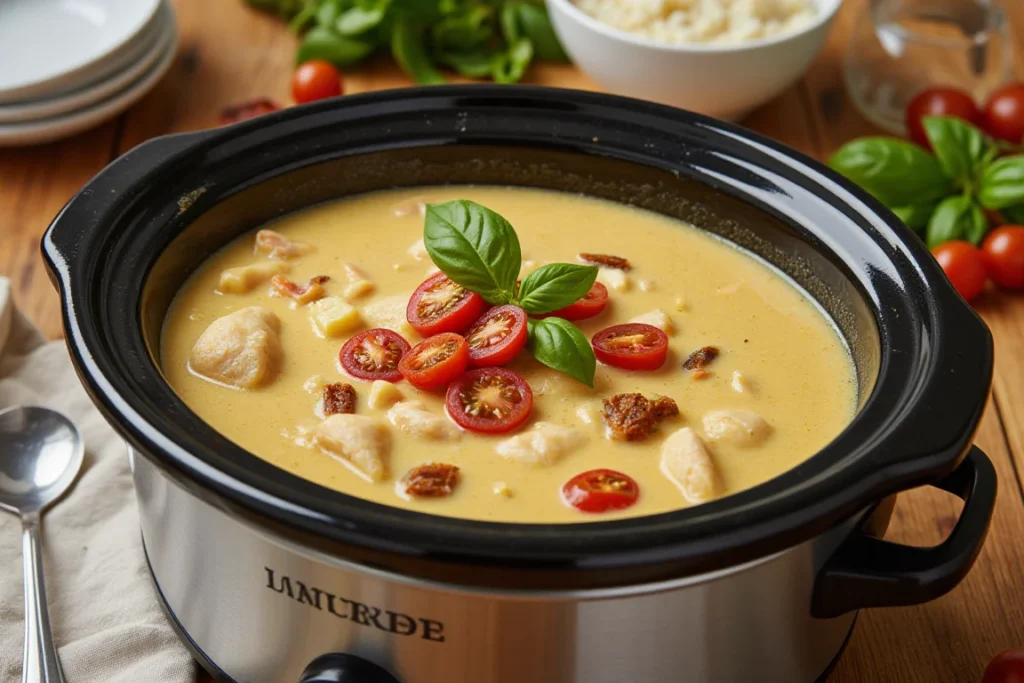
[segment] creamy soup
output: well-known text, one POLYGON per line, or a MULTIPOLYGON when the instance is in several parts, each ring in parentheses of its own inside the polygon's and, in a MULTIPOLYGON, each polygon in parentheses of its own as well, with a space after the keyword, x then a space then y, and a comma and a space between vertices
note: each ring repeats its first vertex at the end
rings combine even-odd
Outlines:
POLYGON ((212 257, 185 284, 171 306, 162 331, 162 365, 167 381, 195 413, 238 445, 286 471, 344 493, 381 503, 435 514, 505 522, 585 522, 672 511, 760 484, 801 463, 833 439, 853 417, 856 403, 855 370, 844 343, 823 312, 792 284, 764 263, 696 228, 658 215, 596 199, 542 190, 482 187, 444 187, 380 192, 331 202, 277 219, 264 232, 244 234, 212 257), (532 387, 533 407, 525 423, 507 434, 480 434, 459 428, 446 413, 444 387, 424 392, 406 381, 370 383, 348 375, 338 360, 347 339, 367 328, 392 328, 414 346, 423 339, 406 322, 406 305, 415 288, 437 271, 421 244, 424 232, 423 202, 434 204, 456 199, 469 199, 496 211, 513 225, 522 247, 522 274, 550 262, 580 263, 581 252, 627 258, 629 269, 602 266, 598 278, 608 292, 608 306, 596 316, 574 322, 588 340, 606 327, 639 319, 664 330, 668 339, 668 357, 657 370, 631 371, 598 363, 593 388, 536 361, 526 347, 507 365, 532 387), (578 473, 603 468, 627 475, 639 489, 632 506, 595 513, 568 505, 563 486, 578 473), (425 496, 412 493, 406 472, 430 463, 448 466, 444 479, 425 496), (328 433, 326 424, 345 428, 328 433))

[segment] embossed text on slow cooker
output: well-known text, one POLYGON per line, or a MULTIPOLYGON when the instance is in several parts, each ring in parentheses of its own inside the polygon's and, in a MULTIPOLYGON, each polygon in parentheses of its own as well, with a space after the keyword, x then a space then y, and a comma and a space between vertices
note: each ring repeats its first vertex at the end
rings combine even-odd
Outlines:
POLYGON ((277 576, 275 570, 264 566, 267 576, 267 588, 286 596, 301 604, 305 604, 319 610, 328 612, 341 619, 345 619, 360 625, 403 636, 418 636, 422 639, 437 642, 445 642, 444 624, 439 621, 423 618, 414 618, 408 615, 338 596, 322 589, 310 586, 296 579, 283 575, 277 576))

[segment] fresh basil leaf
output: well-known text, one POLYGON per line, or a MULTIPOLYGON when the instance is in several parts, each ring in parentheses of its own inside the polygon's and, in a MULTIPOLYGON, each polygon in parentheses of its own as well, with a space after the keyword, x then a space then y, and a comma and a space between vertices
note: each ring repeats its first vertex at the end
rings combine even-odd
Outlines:
POLYGON ((859 185, 887 206, 892 207, 906 206, 938 201, 954 192, 953 184, 945 175, 936 158, 915 144, 889 138, 869 137, 855 140, 845 145, 836 152, 828 162, 831 167, 859 185))
POLYGON ((495 82, 502 83, 516 83, 522 78, 533 56, 533 46, 528 38, 520 38, 510 46, 507 52, 496 57, 492 66, 492 76, 495 82))
POLYGON ((297 35, 302 34, 311 23, 315 20, 318 8, 315 2, 310 2, 302 7, 293 17, 289 22, 288 27, 291 32, 297 35))
POLYGON ((1001 208, 999 211, 1005 221, 1014 224, 1024 225, 1024 204, 1020 204, 1001 208))
POLYGON ((891 209, 903 223, 913 230, 919 230, 927 225, 931 216, 935 210, 936 204, 926 204, 924 205, 914 205, 902 207, 894 207, 891 209))
POLYGON ((958 195, 947 198, 939 204, 928 223, 926 237, 927 246, 932 249, 947 241, 966 239, 976 244, 980 242, 988 228, 987 219, 982 209, 970 197, 958 195))
POLYGON ((598 274, 598 267, 563 263, 553 263, 538 268, 527 275, 521 282, 518 299, 519 305, 530 314, 543 314, 568 306, 584 297, 593 285, 598 274))
POLYGON ((343 37, 324 27, 318 26, 310 30, 304 37, 299 46, 296 57, 296 63, 300 64, 313 59, 323 59, 339 66, 347 66, 361 61, 375 49, 375 45, 371 42, 348 37, 343 37))
POLYGON ((375 28, 384 18, 387 6, 387 2, 382 2, 376 7, 368 9, 358 6, 349 9, 340 15, 335 24, 336 31, 343 36, 356 36, 375 28))
POLYGON ((317 10, 316 19, 318 26, 329 29, 333 28, 343 10, 342 5, 342 0, 322 0, 317 10))
POLYGON ((482 49, 470 52, 442 52, 435 55, 437 62, 455 70, 459 74, 468 78, 484 78, 491 74, 493 57, 489 51, 482 49))
POLYGON ((947 177, 962 185, 974 185, 983 167, 985 160, 991 153, 993 146, 980 130, 959 118, 942 116, 940 117, 924 117, 923 126, 939 163, 947 177))
POLYGON ((588 386, 593 387, 596 368, 596 359, 590 343, 579 329, 568 321, 554 316, 540 320, 529 320, 527 348, 540 363, 564 373, 588 386))
POLYGON ((435 52, 444 51, 455 51, 459 52, 471 50, 484 45, 494 36, 494 28, 488 21, 492 13, 491 9, 485 6, 477 6, 464 12, 446 17, 432 27, 432 46, 435 52))
POLYGON ((401 68, 418 83, 424 85, 431 85, 442 84, 446 82, 444 78, 433 66, 427 55, 424 39, 420 30, 401 17, 395 24, 393 28, 391 45, 394 58, 401 68))
POLYGON ((501 8, 499 15, 499 21, 501 28, 501 33, 506 43, 510 45, 521 37, 520 27, 519 10, 521 3, 509 1, 504 3, 501 8))
POLYGON ((518 16, 522 32, 532 43, 535 55, 539 60, 558 62, 568 62, 569 60, 552 26, 546 6, 528 3, 519 3, 518 16))
POLYGON ((516 286, 521 264, 521 250, 517 235, 511 225, 499 214, 477 203, 466 200, 456 200, 427 206, 424 230, 424 243, 432 260, 450 279, 472 291, 479 293, 488 303, 503 304, 511 302, 515 296, 516 286))
POLYGON ((982 177, 979 198, 982 205, 986 208, 1000 210, 1013 205, 1024 204, 1024 156, 1017 155, 998 159, 989 166, 982 177))

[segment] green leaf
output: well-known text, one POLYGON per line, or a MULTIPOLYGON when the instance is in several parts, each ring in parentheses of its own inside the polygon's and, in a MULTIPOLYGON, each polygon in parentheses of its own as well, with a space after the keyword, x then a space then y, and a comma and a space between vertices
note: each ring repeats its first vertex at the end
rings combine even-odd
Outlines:
POLYGON ((598 275, 598 267, 563 263, 553 263, 541 267, 528 274, 521 283, 518 300, 521 307, 531 314, 539 314, 548 313, 570 305, 583 298, 592 287, 598 275))
POLYGON ((987 219, 982 209, 970 197, 957 195, 943 200, 935 210, 927 226, 926 243, 929 248, 934 248, 947 241, 965 239, 975 244, 979 244, 988 228, 987 219))
POLYGON ((986 208, 1000 210, 1013 205, 1024 204, 1024 156, 1009 156, 995 161, 986 170, 982 177, 979 198, 982 205, 986 208))
POLYGON ((401 68, 418 83, 424 85, 431 85, 442 84, 446 82, 444 78, 433 66, 427 54, 422 33, 402 17, 395 23, 392 33, 391 47, 394 58, 401 68))
POLYGON ((927 225, 930 218, 936 207, 936 204, 927 204, 923 205, 914 205, 902 207, 894 207, 891 209, 903 223, 913 230, 919 230, 927 225))
POLYGON ((521 37, 519 11, 521 2, 505 2, 501 8, 499 16, 502 37, 509 46, 521 37))
POLYGON ((533 46, 535 55, 539 60, 558 62, 568 62, 569 60, 551 24, 546 6, 527 3, 519 3, 519 24, 525 37, 529 39, 533 46))
POLYGON ((492 69, 492 57, 489 51, 483 49, 470 52, 442 52, 435 55, 437 62, 449 67, 461 75, 470 78, 482 78, 490 76, 492 69))
POLYGON ((291 20, 288 25, 289 30, 296 35, 300 35, 315 19, 317 12, 317 6, 315 2, 310 2, 303 7, 291 20))
POLYGON ((938 161, 947 177, 963 186, 974 186, 987 160, 990 156, 993 146, 980 130, 958 118, 957 117, 924 117, 923 122, 924 128, 938 161))
POLYGON ((596 368, 596 359, 590 343, 579 329, 568 321, 554 316, 546 319, 528 321, 528 338, 527 347, 537 360, 547 366, 564 373, 588 386, 593 387, 596 368))
POLYGON ((304 37, 299 47, 296 57, 296 63, 300 64, 313 59, 323 59, 339 66, 346 66, 359 62, 375 50, 374 43, 353 38, 341 36, 326 28, 318 26, 310 30, 304 37))
POLYGON ((953 184, 946 176, 936 158, 915 144, 888 138, 868 137, 855 140, 843 146, 829 161, 829 166, 855 182, 887 206, 894 207, 922 204, 940 200, 954 192, 953 184))
POLYGON ((333 28, 342 12, 342 4, 341 0, 322 0, 318 8, 316 15, 316 19, 318 26, 329 29, 333 28))
POLYGON ((517 235, 511 225, 499 214, 477 203, 465 199, 427 206, 424 230, 424 243, 433 262, 452 280, 470 290, 479 293, 489 304, 509 304, 515 297, 516 285, 521 264, 521 250, 517 235))
POLYGON ((382 22, 387 8, 387 2, 380 2, 377 7, 368 9, 358 6, 349 9, 340 15, 335 24, 336 31, 343 36, 355 36, 366 32, 374 28, 382 22))
POLYGON ((433 50, 436 52, 445 51, 465 52, 483 46, 494 36, 494 26, 488 21, 492 15, 492 9, 484 6, 477 6, 463 13, 447 16, 434 26, 431 33, 433 50))
POLYGON ((533 46, 528 38, 520 38, 508 48, 507 53, 496 56, 492 66, 492 76, 496 83, 516 83, 522 78, 533 56, 533 46))

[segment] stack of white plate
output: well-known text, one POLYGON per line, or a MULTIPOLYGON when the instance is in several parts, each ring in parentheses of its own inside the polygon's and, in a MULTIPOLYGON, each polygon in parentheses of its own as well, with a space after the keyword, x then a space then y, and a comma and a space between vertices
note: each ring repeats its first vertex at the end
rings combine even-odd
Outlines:
POLYGON ((118 115, 153 88, 171 65, 179 41, 174 14, 167 0, 0 0, 0 147, 37 144, 67 137, 95 126, 118 115))

